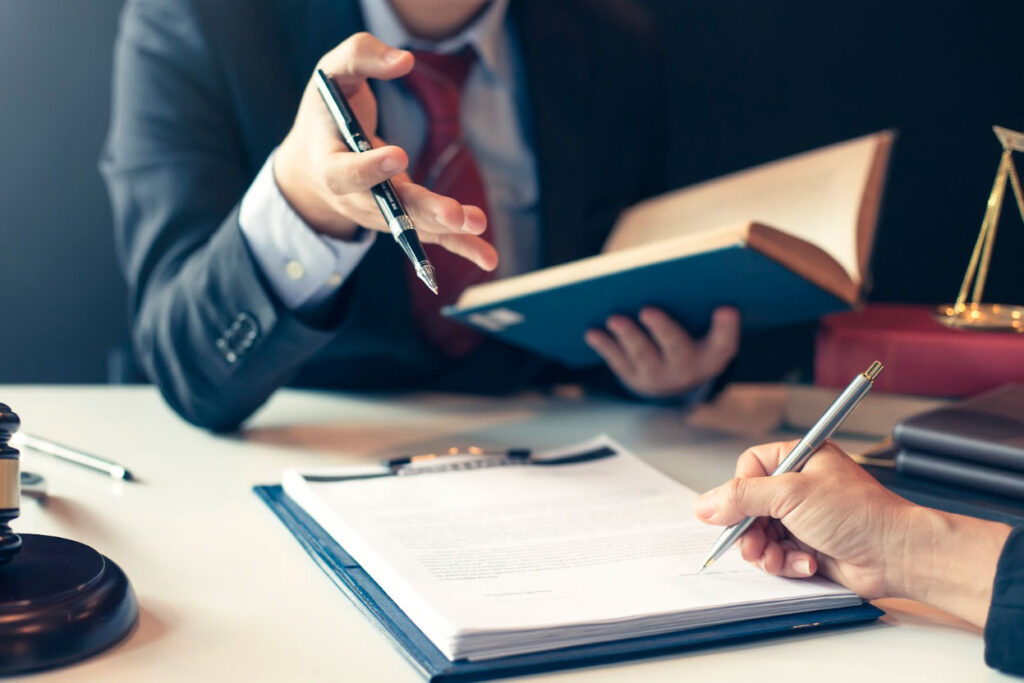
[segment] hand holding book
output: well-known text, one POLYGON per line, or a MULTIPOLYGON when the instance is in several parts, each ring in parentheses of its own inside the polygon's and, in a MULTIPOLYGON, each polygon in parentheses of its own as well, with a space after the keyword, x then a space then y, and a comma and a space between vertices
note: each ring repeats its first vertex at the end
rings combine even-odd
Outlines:
POLYGON ((589 329, 584 337, 585 341, 604 361, 626 387, 635 394, 648 397, 665 397, 680 394, 714 378, 722 372, 738 351, 740 322, 738 312, 730 307, 721 307, 713 313, 711 329, 703 339, 695 339, 667 313, 658 308, 646 307, 640 311, 637 323, 625 315, 611 315, 606 322, 606 329, 589 329))

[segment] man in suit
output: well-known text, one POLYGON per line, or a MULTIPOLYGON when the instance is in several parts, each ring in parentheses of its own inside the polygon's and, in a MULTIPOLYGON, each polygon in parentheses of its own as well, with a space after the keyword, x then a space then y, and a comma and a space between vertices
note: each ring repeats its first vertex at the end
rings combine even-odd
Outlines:
MULTIPOLYGON (((621 209, 663 188, 665 127, 659 68, 651 26, 630 3, 602 0, 128 0, 117 47, 112 123, 102 167, 114 205, 117 247, 131 292, 134 349, 140 364, 175 409, 191 422, 216 430, 233 429, 282 384, 359 390, 423 388, 493 392, 566 378, 565 371, 522 351, 482 338, 441 319, 437 310, 473 282, 596 254, 621 209), (438 268, 444 299, 427 297, 392 240, 374 238, 386 228, 367 191, 370 186, 391 176, 438 268), (367 131, 378 131, 373 152, 352 155, 340 140, 309 78, 317 65, 337 80, 367 131)), ((718 375, 736 352, 739 325, 734 310, 718 310, 707 338, 696 341, 660 310, 644 309, 636 320, 619 314, 585 336, 625 387, 643 397, 681 397, 718 375)))

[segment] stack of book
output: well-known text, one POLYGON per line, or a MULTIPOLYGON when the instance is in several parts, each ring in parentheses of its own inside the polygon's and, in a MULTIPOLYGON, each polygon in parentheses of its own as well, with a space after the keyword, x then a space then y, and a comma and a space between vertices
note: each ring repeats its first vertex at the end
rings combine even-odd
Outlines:
POLYGON ((893 440, 899 449, 896 458, 897 468, 901 473, 949 483, 1010 498, 1024 499, 1024 385, 1009 384, 956 404, 938 408, 906 419, 897 424, 893 432, 893 440))

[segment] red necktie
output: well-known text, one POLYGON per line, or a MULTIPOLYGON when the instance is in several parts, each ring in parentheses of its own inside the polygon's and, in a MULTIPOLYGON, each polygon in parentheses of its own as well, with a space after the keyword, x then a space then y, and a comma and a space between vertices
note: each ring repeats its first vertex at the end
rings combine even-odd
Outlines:
MULTIPOLYGON (((403 79, 404 84, 423 106, 427 121, 426 139, 411 174, 412 180, 439 194, 453 198, 463 204, 478 206, 488 215, 487 199, 481 174, 463 135, 459 115, 459 107, 463 85, 477 57, 471 48, 467 48, 456 54, 438 54, 414 51, 415 63, 414 70, 403 79)), ((447 357, 456 358, 469 354, 484 338, 472 329, 446 319, 440 315, 440 307, 454 303, 466 286, 490 279, 493 275, 469 261, 433 244, 423 245, 436 270, 440 292, 437 297, 421 284, 407 262, 407 279, 411 292, 414 317, 422 334, 447 357)), ((489 240, 490 229, 482 236, 489 240)))

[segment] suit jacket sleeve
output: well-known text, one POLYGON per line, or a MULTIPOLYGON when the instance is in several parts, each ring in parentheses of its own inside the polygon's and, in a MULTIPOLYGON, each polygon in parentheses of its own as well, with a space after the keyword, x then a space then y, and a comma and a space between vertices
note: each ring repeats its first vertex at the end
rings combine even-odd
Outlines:
POLYGON ((138 362, 175 410, 194 424, 221 431, 235 428, 343 327, 345 300, 357 285, 355 276, 342 288, 332 329, 318 329, 304 324, 276 300, 248 249, 238 224, 238 204, 262 160, 247 160, 230 99, 210 46, 203 39, 201 24, 188 1, 130 0, 124 12, 116 50, 111 128, 101 166, 113 203, 117 252, 129 286, 133 316, 132 337, 138 362))
POLYGON ((1011 532, 1001 554, 993 587, 993 596, 985 629, 985 658, 987 664, 1002 671, 1016 675, 1024 675, 1024 527, 1017 527, 1011 532))

